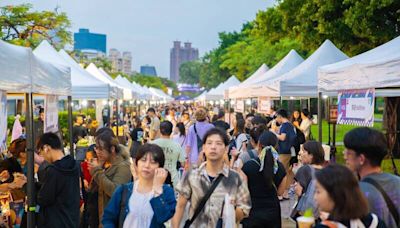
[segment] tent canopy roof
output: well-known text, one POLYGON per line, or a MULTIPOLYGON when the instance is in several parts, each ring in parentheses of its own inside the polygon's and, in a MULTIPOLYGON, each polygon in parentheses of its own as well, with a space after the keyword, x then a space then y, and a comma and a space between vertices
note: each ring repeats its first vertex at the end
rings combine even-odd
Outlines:
POLYGON ((272 68, 259 77, 255 80, 254 80, 252 84, 246 86, 233 87, 229 88, 229 92, 228 94, 229 98, 244 98, 255 97, 268 96, 262 88, 264 85, 268 85, 270 81, 273 81, 277 79, 303 62, 304 60, 296 51, 292 49, 289 53, 272 68))
POLYGON ((318 92, 317 91, 318 76, 317 73, 318 67, 328 64, 340 61, 348 58, 347 55, 340 51, 330 40, 326 40, 312 55, 303 62, 280 78, 283 79, 278 82, 278 86, 273 89, 278 89, 280 96, 286 96, 309 97, 316 97, 318 92))
POLYGON ((68 65, 71 69, 72 95, 74 99, 107 99, 109 96, 109 86, 105 83, 97 79, 79 66, 63 49, 58 52, 47 41, 43 41, 34 51, 34 53, 53 62, 55 64, 68 65))
POLYGON ((12 92, 30 92, 43 94, 66 95, 71 95, 71 83, 70 68, 66 66, 57 66, 44 60, 40 57, 33 54, 31 49, 10 44, 0 40, 0 89, 12 92))
MULTIPOLYGON (((336 91, 350 89, 386 88, 396 87, 400 87, 400 35, 399 37, 368 51, 348 59, 332 64, 323 66, 319 68, 318 77, 319 77, 318 86, 319 91, 323 92, 336 91)), ((400 91, 396 92, 392 90, 391 93, 380 94, 377 90, 377 96, 400 96, 400 91)))

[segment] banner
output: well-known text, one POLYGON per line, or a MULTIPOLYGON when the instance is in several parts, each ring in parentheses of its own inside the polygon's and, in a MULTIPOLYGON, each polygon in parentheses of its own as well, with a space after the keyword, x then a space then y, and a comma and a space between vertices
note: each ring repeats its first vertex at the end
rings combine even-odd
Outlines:
POLYGON ((244 100, 236 100, 235 108, 235 112, 242 112, 243 114, 244 110, 244 100))
POLYGON ((269 114, 271 110, 271 99, 266 97, 259 97, 258 100, 258 112, 261 113, 265 114, 269 114))
POLYGON ((7 133, 7 95, 5 91, 1 91, 0 89, 0 144, 1 152, 6 149, 7 133))
POLYGON ((54 95, 47 95, 45 101, 44 110, 45 114, 44 125, 44 133, 51 132, 57 132, 59 131, 58 122, 58 97, 54 95))
POLYGON ((338 97, 338 113, 337 124, 355 125, 360 126, 365 126, 372 127, 374 122, 374 113, 375 93, 375 89, 366 89, 362 90, 348 90, 339 92, 338 97))

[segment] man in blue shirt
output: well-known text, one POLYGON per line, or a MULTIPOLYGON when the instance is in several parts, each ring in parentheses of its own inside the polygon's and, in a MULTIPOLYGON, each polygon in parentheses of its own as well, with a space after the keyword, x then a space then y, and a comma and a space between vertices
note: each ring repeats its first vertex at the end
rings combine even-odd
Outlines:
MULTIPOLYGON (((290 160, 292 156, 292 151, 294 151, 294 144, 296 139, 296 135, 295 128, 288 119, 288 112, 284 109, 279 109, 276 113, 276 122, 281 126, 278 128, 274 127, 270 130, 276 133, 278 140, 278 146, 279 160, 283 165, 287 174, 287 178, 286 187, 288 189, 293 181, 293 176, 294 177, 293 173, 290 169, 290 160)), ((286 199, 287 192, 285 190, 284 196, 286 199)))

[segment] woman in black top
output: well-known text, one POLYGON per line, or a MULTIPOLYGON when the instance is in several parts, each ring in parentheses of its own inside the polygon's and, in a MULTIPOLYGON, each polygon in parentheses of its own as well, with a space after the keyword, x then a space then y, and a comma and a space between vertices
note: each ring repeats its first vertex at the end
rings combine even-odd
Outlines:
POLYGON ((243 172, 246 174, 248 181, 248 185, 252 202, 252 207, 248 218, 242 221, 243 227, 261 228, 266 227, 281 228, 281 216, 280 203, 278 198, 278 194, 282 194, 284 190, 284 184, 281 186, 286 175, 284 167, 277 159, 277 155, 274 147, 277 143, 277 139, 275 135, 269 131, 265 131, 259 136, 257 150, 258 156, 245 163, 242 168, 243 172))

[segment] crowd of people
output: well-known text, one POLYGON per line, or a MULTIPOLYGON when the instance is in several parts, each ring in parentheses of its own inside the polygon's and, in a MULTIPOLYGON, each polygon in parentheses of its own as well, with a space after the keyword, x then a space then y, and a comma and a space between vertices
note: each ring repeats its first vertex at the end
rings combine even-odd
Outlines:
MULTIPOLYGON (((171 104, 148 108, 145 116, 135 113, 118 116, 120 125, 125 127, 124 134, 118 137, 112 129, 114 123, 109 123, 104 127, 90 131, 83 123, 84 116, 76 116, 72 140, 77 143, 88 135, 94 138, 94 144, 85 149, 83 159, 76 159, 64 153, 63 144, 58 135, 46 132, 38 137, 35 156, 37 179, 37 227, 165 227, 236 227, 239 223, 243 227, 282 227, 281 202, 295 196, 297 202, 290 216, 301 227, 331 227, 400 227, 400 177, 382 171, 381 165, 388 152, 385 136, 379 131, 364 127, 354 128, 344 136, 344 152, 345 166, 332 163, 327 159, 322 144, 314 140, 311 131, 312 120, 307 109, 290 113, 285 109, 272 110, 269 115, 233 113, 220 110, 209 111, 203 107, 171 104)), ((23 190, 26 182, 26 139, 20 138, 12 142, 9 148, 10 156, 2 161, 0 192, 23 190)))

